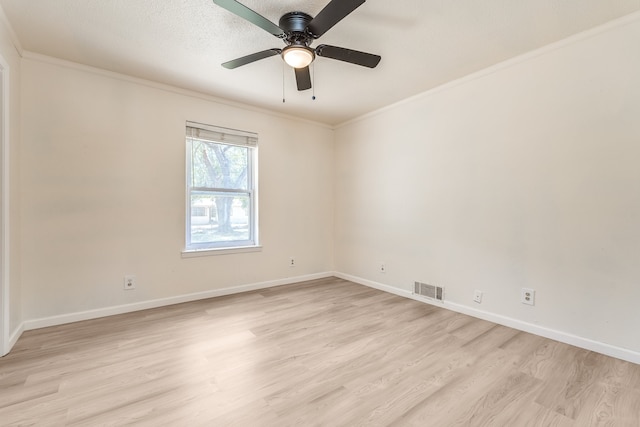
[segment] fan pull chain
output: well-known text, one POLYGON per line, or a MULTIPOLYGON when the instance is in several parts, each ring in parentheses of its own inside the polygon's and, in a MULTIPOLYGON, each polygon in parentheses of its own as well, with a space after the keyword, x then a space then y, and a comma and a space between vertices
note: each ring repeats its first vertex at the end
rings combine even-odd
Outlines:
POLYGON ((282 102, 285 103, 285 65, 283 60, 282 63, 282 93, 283 95, 282 102))
POLYGON ((311 64, 312 76, 312 100, 314 100, 316 99, 315 92, 315 62, 311 64))

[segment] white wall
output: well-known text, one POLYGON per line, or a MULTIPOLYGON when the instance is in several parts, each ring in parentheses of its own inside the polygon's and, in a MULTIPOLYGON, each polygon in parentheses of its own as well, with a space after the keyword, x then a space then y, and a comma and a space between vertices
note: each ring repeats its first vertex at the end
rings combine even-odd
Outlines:
POLYGON ((8 196, 9 206, 9 216, 4 219, 9 221, 8 240, 9 250, 9 263, 6 267, 10 271, 7 285, 9 293, 9 336, 4 338, 8 340, 13 338, 15 340, 19 334, 19 328, 22 323, 20 273, 20 246, 19 233, 20 219, 19 202, 20 198, 19 181, 20 105, 20 79, 21 69, 20 57, 13 44, 9 30, 6 25, 2 15, 4 11, 0 10, 0 54, 9 66, 7 75, 9 80, 9 139, 7 156, 9 160, 9 192, 8 196))
POLYGON ((327 127, 227 105, 145 83, 28 54, 22 63, 22 80, 21 209, 22 271, 24 318, 30 320, 131 303, 331 271, 333 266, 332 214, 333 210, 333 131, 327 127), (187 120, 259 133, 259 195, 261 252, 191 258, 180 257, 184 246, 185 160, 185 124, 187 120), (137 275, 136 291, 122 291, 124 274, 137 275), (288 258, 295 255, 297 267, 288 268, 288 258))
POLYGON ((342 126, 336 131, 335 270, 360 280, 409 292, 415 280, 445 286, 447 301, 465 307, 620 348, 640 352, 639 316, 640 284, 640 104, 640 21, 637 17, 573 39, 438 89, 342 126), (533 287, 538 293, 535 307, 524 306, 518 301, 521 287, 533 287), (481 306, 472 302, 474 288, 485 292, 481 306), (387 273, 378 272, 379 263, 386 262, 387 273))

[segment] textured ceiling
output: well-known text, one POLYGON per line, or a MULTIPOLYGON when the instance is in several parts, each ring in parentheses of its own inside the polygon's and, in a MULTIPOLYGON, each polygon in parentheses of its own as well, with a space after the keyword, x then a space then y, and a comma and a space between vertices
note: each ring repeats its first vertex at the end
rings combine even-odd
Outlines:
MULTIPOLYGON (((316 100, 312 100, 312 91, 297 92, 293 73, 277 55, 230 71, 219 66, 223 62, 258 51, 283 47, 282 41, 206 0, 0 0, 1 5, 23 50, 163 83, 324 123, 335 125, 502 61, 607 22, 640 9, 640 0, 369 0, 324 35, 314 45, 321 43, 340 46, 382 55, 378 68, 370 69, 319 57, 312 67, 316 100), (282 102, 283 88, 287 102, 282 102)), ((315 16, 329 0, 240 0, 244 4, 277 24, 280 15, 290 11, 301 11, 315 16)))

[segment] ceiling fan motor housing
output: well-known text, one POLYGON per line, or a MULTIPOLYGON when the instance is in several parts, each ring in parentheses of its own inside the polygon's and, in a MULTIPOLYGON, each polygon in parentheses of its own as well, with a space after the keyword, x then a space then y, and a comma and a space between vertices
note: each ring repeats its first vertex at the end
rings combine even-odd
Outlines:
POLYGON ((284 40, 290 45, 300 45, 309 46, 313 40, 313 37, 307 31, 308 24, 312 21, 313 17, 303 12, 289 12, 282 16, 279 21, 279 26, 285 33, 284 40))

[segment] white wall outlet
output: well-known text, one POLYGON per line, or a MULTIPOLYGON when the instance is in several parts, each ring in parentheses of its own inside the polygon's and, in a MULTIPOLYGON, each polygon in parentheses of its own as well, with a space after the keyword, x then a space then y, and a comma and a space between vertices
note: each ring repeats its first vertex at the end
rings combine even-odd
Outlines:
POLYGON ((475 290, 474 292, 473 301, 479 304, 482 302, 482 298, 483 294, 482 291, 478 290, 475 290))
POLYGON ((379 269, 380 273, 386 273, 386 267, 384 262, 382 263, 380 263, 379 269))
POLYGON ((535 305, 535 290, 530 288, 522 288, 521 291, 521 302, 524 304, 531 305, 531 306, 535 305))
POLYGON ((289 260, 289 267, 295 267, 296 264, 295 259, 294 257, 290 257, 289 260))
POLYGON ((126 275, 124 278, 124 290, 132 290, 136 288, 136 279, 135 275, 126 275))

